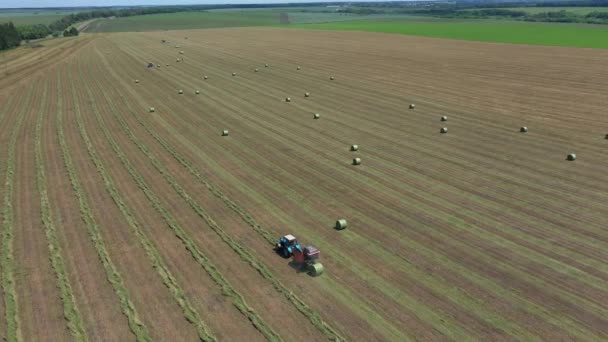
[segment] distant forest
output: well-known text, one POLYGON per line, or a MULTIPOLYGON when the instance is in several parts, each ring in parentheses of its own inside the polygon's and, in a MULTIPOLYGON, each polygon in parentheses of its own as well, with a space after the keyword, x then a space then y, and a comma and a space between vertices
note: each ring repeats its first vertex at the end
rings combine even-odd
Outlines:
MULTIPOLYGON (((0 50, 9 49, 20 45, 21 41, 45 38, 51 36, 73 36, 78 35, 78 31, 71 25, 96 18, 122 17, 167 13, 207 11, 213 9, 244 8, 302 7, 335 6, 340 6, 339 11, 361 15, 380 14, 384 13, 418 15, 452 18, 503 18, 532 21, 596 23, 603 24, 608 24, 608 16, 607 12, 593 11, 585 15, 580 15, 564 11, 551 11, 550 7, 608 7, 608 0, 556 1, 518 1, 482 0, 461 0, 451 1, 407 1, 385 2, 355 2, 346 4, 335 2, 313 3, 259 4, 231 5, 204 5, 182 6, 139 7, 127 8, 105 8, 71 14, 65 16, 47 26, 42 24, 15 26, 11 23, 0 24, 0 50), (532 14, 521 11, 504 9, 504 7, 540 7, 547 8, 546 12, 532 14)), ((326 11, 335 11, 334 8, 326 11)))

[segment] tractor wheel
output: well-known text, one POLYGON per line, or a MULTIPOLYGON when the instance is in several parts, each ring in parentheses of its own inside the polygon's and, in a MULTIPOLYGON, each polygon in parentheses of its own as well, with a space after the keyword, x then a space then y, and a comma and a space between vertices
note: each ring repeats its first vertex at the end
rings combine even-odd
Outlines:
POLYGON ((290 254, 287 248, 282 248, 282 254, 284 258, 289 258, 290 256, 290 254))

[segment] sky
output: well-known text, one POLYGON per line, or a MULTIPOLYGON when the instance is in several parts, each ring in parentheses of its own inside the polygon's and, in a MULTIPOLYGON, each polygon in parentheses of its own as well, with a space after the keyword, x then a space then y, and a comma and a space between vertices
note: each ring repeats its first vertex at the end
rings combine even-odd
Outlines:
MULTIPOLYGON (((226 4, 263 3, 284 3, 289 2, 293 3, 302 2, 319 2, 322 0, 176 0, 172 1, 162 0, 0 0, 0 8, 33 8, 56 7, 75 7, 98 6, 126 6, 149 5, 177 5, 200 4, 226 4)), ((342 1, 340 0, 328 0, 331 1, 342 1)), ((365 0, 368 1, 376 1, 374 0, 365 0)))

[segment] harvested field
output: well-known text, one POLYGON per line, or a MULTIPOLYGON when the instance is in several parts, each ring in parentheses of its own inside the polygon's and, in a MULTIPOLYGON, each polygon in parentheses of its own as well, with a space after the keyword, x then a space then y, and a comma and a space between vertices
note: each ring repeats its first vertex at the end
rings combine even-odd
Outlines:
POLYGON ((608 339, 608 177, 606 173, 608 69, 604 66, 608 51, 602 50, 481 43, 367 33, 252 28, 136 33, 97 34, 46 42, 40 62, 32 51, 9 51, 9 74, 0 79, 0 231, 0 339, 105 340, 385 340, 608 339), (317 278, 301 273, 272 250, 279 237, 289 233, 320 248, 325 273, 317 278), (161 65, 175 58, 175 41, 190 58, 167 69, 145 68, 148 61, 161 65), (348 229, 334 229, 338 218, 348 219, 348 229), (523 123, 531 129, 529 135, 518 132, 523 123), (311 113, 323 113, 323 120, 311 120, 311 113), (574 163, 564 157, 576 150, 574 163), (437 134, 442 127, 449 127, 450 134, 437 134), (351 166, 354 157, 365 162, 351 166))

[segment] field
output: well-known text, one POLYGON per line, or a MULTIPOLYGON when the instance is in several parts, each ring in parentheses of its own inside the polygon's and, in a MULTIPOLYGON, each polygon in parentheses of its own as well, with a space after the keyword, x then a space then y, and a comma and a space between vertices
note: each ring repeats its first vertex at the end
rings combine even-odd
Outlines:
POLYGON ((289 9, 273 8, 274 9, 228 10, 216 10, 205 12, 188 12, 164 14, 138 16, 108 19, 100 19, 93 22, 86 31, 91 32, 125 32, 191 29, 235 27, 270 26, 285 26, 281 21, 281 14, 286 15, 290 24, 331 22, 362 19, 373 20, 400 17, 392 15, 380 15, 364 16, 351 14, 329 13, 319 12, 315 7, 305 12, 296 8, 289 9))
POLYGON ((64 16, 77 12, 79 10, 65 10, 57 9, 53 10, 41 9, 30 10, 26 9, 19 9, 15 10, 7 9, 0 9, 0 23, 12 21, 16 25, 26 25, 43 24, 48 25, 60 19, 64 16))
POLYGON ((607 50, 483 43, 374 33, 260 28, 233 28, 162 32, 93 34, 42 42, 45 47, 8 51, 0 69, 0 244, 0 339, 30 341, 99 340, 109 341, 222 340, 276 341, 363 340, 607 340, 608 336, 608 204, 606 92, 608 88, 607 50), (316 278, 303 273, 272 250, 278 237, 290 233, 319 248, 326 273, 316 278), (338 231, 332 227, 338 217, 348 220, 348 229, 338 231), (566 161, 567 153, 576 153, 577 161, 566 161), (362 158, 361 165, 351 165, 354 157, 362 158), (149 61, 162 67, 145 68, 149 61))
POLYGON ((608 7, 512 7, 510 8, 504 8, 511 10, 524 11, 533 14, 545 12, 564 11, 569 12, 580 15, 585 15, 594 11, 601 12, 608 12, 608 7))
POLYGON ((404 19, 371 20, 349 21, 313 24, 291 25, 289 27, 298 28, 329 30, 367 31, 375 32, 394 33, 422 36, 490 42, 559 46, 587 47, 592 48, 608 48, 608 25, 571 24, 535 23, 501 20, 468 20, 413 18, 404 19))

